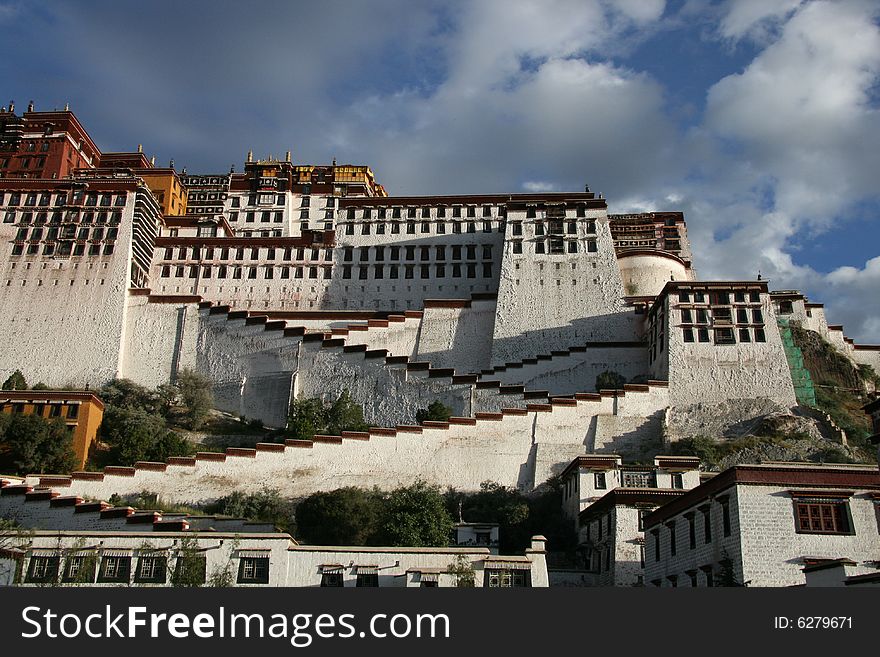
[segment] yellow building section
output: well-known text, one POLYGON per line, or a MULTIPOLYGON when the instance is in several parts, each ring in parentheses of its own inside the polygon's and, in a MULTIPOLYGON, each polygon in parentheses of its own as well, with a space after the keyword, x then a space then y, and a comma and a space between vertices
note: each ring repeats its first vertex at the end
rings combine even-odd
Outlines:
POLYGON ((175 170, 170 168, 139 169, 136 174, 142 178, 158 201, 162 209, 164 215, 179 216, 186 214, 187 196, 186 190, 175 170))
POLYGON ((89 450, 95 441, 103 416, 104 404, 97 396, 87 391, 61 391, 41 390, 21 391, 5 390, 0 393, 3 413, 35 414, 50 420, 61 417, 71 433, 73 441, 72 447, 76 457, 76 469, 84 469, 89 450))

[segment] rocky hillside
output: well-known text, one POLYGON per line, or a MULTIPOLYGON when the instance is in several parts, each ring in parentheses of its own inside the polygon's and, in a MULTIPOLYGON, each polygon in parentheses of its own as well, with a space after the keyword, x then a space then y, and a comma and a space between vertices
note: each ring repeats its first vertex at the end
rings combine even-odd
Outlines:
POLYGON ((674 430, 673 443, 666 451, 677 454, 690 454, 700 457, 706 470, 719 470, 741 463, 758 463, 766 461, 794 461, 868 463, 876 462, 875 450, 866 442, 871 432, 869 421, 861 407, 867 402, 866 392, 873 384, 874 373, 856 366, 817 333, 791 325, 793 340, 803 355, 804 367, 809 371, 815 389, 816 407, 801 406, 791 411, 766 400, 736 400, 721 404, 699 405, 683 409, 671 409, 666 426, 674 430), (842 431, 846 438, 846 446, 841 442, 842 431))

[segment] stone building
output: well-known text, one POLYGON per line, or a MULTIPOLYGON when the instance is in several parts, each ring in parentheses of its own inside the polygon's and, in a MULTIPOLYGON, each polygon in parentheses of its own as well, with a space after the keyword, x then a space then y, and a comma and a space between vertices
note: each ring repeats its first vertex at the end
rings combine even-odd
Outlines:
POLYGON ((414 548, 396 547, 333 547, 300 545, 285 533, 241 533, 189 531, 105 532, 37 531, 29 533, 0 551, 0 585, 43 586, 49 585, 82 586, 173 586, 183 570, 196 573, 186 581, 209 585, 222 580, 227 586, 320 587, 455 587, 463 570, 471 571, 475 587, 547 587, 544 537, 535 536, 525 556, 495 556, 485 547, 414 548))
POLYGON ((95 441, 103 416, 104 403, 93 393, 88 391, 16 390, 5 390, 0 393, 0 401, 3 413, 16 414, 35 415, 49 419, 59 418, 63 420, 72 438, 72 448, 75 455, 77 468, 82 469, 87 459, 89 450, 95 441))
POLYGON ((575 458, 562 474, 564 511, 575 521, 578 534, 578 550, 585 572, 590 576, 583 579, 585 583, 594 586, 643 586, 644 552, 643 520, 648 513, 700 484, 699 459, 694 457, 656 456, 653 466, 624 465, 620 456, 591 454, 575 458))
MULTIPOLYGON (((209 498, 219 475, 232 477, 247 489, 276 477, 290 494, 346 483, 394 485, 420 479, 471 489, 488 479, 530 491, 586 453, 651 454, 680 434, 676 416, 700 422, 713 413, 700 403, 744 402, 723 418, 732 425, 769 411, 788 412, 798 399, 767 281, 697 282, 682 213, 609 214, 606 199, 592 191, 407 197, 389 195, 365 164, 298 164, 289 152, 283 158, 247 156, 242 172, 195 174, 155 165, 140 148, 130 153, 101 153, 71 111, 15 113, 12 107, 0 113, 0 272, 0 326, 14 338, 0 345, 0 367, 56 387, 95 387, 120 376, 150 387, 171 381, 186 367, 209 377, 218 409, 281 428, 295 397, 336 398, 345 388, 362 407, 371 431, 289 445, 259 445, 250 450, 104 472, 101 479, 59 478, 76 493, 93 486, 103 496, 147 483, 170 494, 209 498), (416 412, 438 399, 454 410, 449 422, 413 426, 416 412), (597 377, 613 371, 627 382, 619 391, 596 390, 597 377), (306 473, 291 479, 290 468, 306 473)), ((851 344, 840 335, 839 348, 862 354, 880 353, 851 344)))
POLYGON ((653 586, 793 586, 804 584, 804 566, 827 560, 847 559, 853 562, 853 574, 876 574, 880 565, 880 474, 875 466, 786 463, 767 463, 732 467, 659 508, 644 519, 646 541, 645 582, 653 586))

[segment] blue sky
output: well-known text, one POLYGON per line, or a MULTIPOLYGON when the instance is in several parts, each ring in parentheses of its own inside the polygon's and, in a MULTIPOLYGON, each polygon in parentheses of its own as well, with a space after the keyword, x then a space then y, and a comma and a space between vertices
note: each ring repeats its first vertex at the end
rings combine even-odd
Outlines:
POLYGON ((830 322, 845 324, 848 335, 862 342, 880 342, 880 198, 877 173, 880 169, 880 3, 869 0, 595 0, 366 1, 280 2, 23 2, 0 0, 0 88, 22 108, 33 98, 39 110, 70 105, 103 150, 134 150, 139 143, 161 163, 200 172, 239 169, 249 148, 259 156, 292 151, 295 161, 369 163, 391 194, 509 192, 528 190, 579 190, 586 183, 607 197, 611 211, 684 210, 700 275, 705 278, 753 278, 759 270, 777 288, 799 288, 826 305, 830 322))

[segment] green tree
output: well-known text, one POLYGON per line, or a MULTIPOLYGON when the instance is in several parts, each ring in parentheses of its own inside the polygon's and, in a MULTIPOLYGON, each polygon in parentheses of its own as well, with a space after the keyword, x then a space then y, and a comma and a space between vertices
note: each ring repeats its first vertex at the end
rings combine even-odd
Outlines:
MULTIPOLYGON (((209 379, 189 369, 184 369, 178 373, 176 384, 179 394, 180 401, 183 407, 183 424, 190 429, 198 429, 204 424, 214 403, 209 379)), ((158 393, 157 398, 162 397, 158 393)))
POLYGON ((364 420, 362 407, 353 401, 347 389, 334 402, 327 407, 320 398, 296 399, 292 402, 289 413, 287 435, 297 439, 310 439, 317 434, 339 435, 343 431, 366 431, 369 427, 364 420))
POLYGON ((323 431, 325 424, 325 413, 322 401, 318 397, 308 399, 295 399, 291 404, 288 423, 288 432, 293 438, 307 440, 311 439, 314 435, 323 431))
POLYGON ((604 390, 618 390, 623 389, 627 379, 615 371, 606 370, 599 374, 596 379, 595 386, 597 391, 604 390))
POLYGON ((149 413, 159 413, 161 409, 161 402, 156 392, 135 383, 128 379, 116 379, 107 383, 99 390, 98 395, 107 406, 114 406, 120 408, 134 408, 141 409, 149 413))
POLYGON ((28 390, 25 378, 20 370, 16 369, 5 381, 2 386, 2 390, 28 390))
POLYGON ((386 545, 419 547, 426 546, 447 546, 450 541, 453 522, 446 508, 443 497, 438 488, 421 481, 410 486, 398 488, 390 493, 382 506, 379 525, 380 540, 386 545))
POLYGON ((101 439, 110 445, 110 458, 117 464, 128 465, 140 460, 152 460, 162 455, 162 450, 157 448, 163 441, 167 441, 168 430, 164 417, 140 407, 106 405, 100 432, 101 439))
POLYGON ((36 391, 43 390, 50 390, 49 386, 43 382, 37 382, 31 389, 36 391))
POLYGON ((355 487, 346 487, 332 491, 316 493, 302 500, 296 507, 296 520, 297 534, 306 544, 323 545, 373 545, 377 537, 379 512, 382 504, 382 496, 375 490, 371 491, 355 487))
POLYGON ((0 441, 5 447, 2 461, 19 474, 37 473, 66 473, 72 471, 76 465, 72 437, 63 420, 59 418, 48 420, 36 415, 15 414, 4 416, 0 421, 0 441))
POLYGON ((500 549, 505 552, 520 552, 528 546, 531 535, 530 511, 529 500, 517 490, 492 482, 483 482, 478 493, 466 494, 451 490, 445 495, 448 512, 457 519, 460 508, 462 519, 467 522, 476 522, 495 523, 499 525, 500 549))
POLYGON ((290 529, 292 514, 291 504, 281 496, 277 488, 264 488, 258 492, 246 494, 241 491, 235 491, 211 504, 206 506, 206 512, 244 518, 255 521, 270 522, 283 529, 290 529))
POLYGON ((458 555, 454 561, 448 565, 447 572, 455 576, 456 580, 456 587, 462 587, 471 588, 475 587, 475 572, 472 564, 465 555, 458 555))
POLYGON ((189 456, 195 451, 194 447, 186 438, 175 432, 171 431, 167 431, 163 434, 159 434, 155 440, 152 447, 148 452, 145 459, 141 459, 157 462, 164 461, 171 457, 180 456, 189 456))
POLYGON ((183 537, 176 553, 175 565, 172 571, 170 581, 173 587, 199 587, 206 583, 206 558, 199 548, 197 539, 190 537, 183 537))
POLYGON ((416 411, 416 422, 420 424, 426 421, 447 421, 452 414, 452 409, 438 400, 434 400, 426 409, 421 408, 416 411))
POLYGON ((343 431, 367 431, 369 427, 364 420, 362 407, 353 401, 348 390, 344 390, 336 401, 332 403, 327 411, 325 432, 331 435, 339 435, 343 431))

